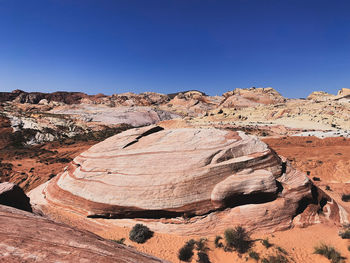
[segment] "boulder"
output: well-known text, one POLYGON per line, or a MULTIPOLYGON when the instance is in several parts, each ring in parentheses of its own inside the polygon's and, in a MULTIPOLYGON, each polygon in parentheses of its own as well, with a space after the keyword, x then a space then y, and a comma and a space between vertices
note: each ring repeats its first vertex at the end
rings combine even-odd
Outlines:
POLYGON ((10 263, 19 262, 118 262, 122 263, 141 262, 149 263, 162 262, 166 262, 161 260, 112 241, 106 240, 90 232, 78 230, 63 224, 52 221, 46 218, 6 206, 0 205, 0 246, 1 262, 6 262, 10 263))
MULTIPOLYGON (((213 234, 235 223, 243 223, 247 228, 271 231, 291 227, 296 216, 304 212, 305 208, 312 204, 321 209, 327 204, 320 204, 315 193, 315 188, 304 174, 286 165, 276 153, 256 137, 241 132, 222 130, 211 128, 205 129, 193 128, 165 129, 155 126, 129 130, 109 138, 76 157, 64 172, 47 183, 30 192, 32 203, 39 209, 46 212, 55 207, 60 207, 88 218, 108 218, 112 224, 125 225, 130 226, 138 221, 146 222, 154 231, 175 232, 179 234, 213 234)), ((347 217, 333 216, 324 220, 334 220, 338 222, 347 217)), ((307 221, 308 217, 304 217, 304 224, 314 223, 307 221)))

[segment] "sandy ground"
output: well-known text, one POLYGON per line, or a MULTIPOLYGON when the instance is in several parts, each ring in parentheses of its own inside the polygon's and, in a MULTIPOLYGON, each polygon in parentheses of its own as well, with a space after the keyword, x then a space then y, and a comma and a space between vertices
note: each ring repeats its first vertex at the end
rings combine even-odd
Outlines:
POLYGON ((0 156, 3 164, 11 164, 12 168, 8 171, 9 175, 5 176, 4 169, 7 169, 0 164, 0 177, 1 181, 9 181, 17 184, 27 192, 47 181, 53 176, 54 176, 61 172, 65 166, 67 166, 70 161, 80 153, 85 151, 93 145, 97 143, 96 141, 88 141, 86 142, 77 142, 69 145, 56 142, 48 143, 39 146, 35 146, 28 148, 19 148, 17 149, 9 147, 0 150, 0 156))
MULTIPOLYGON (((125 244, 143 252, 154 255, 172 262, 180 262, 177 256, 179 249, 183 246, 185 242, 192 238, 198 240, 201 238, 207 238, 207 253, 211 262, 215 263, 238 262, 257 262, 250 258, 248 253, 241 255, 236 252, 225 252, 223 248, 215 248, 214 242, 215 236, 202 237, 200 236, 179 236, 167 234, 154 233, 153 237, 143 244, 137 244, 128 239, 130 229, 125 227, 107 226, 103 222, 107 219, 91 219, 83 218, 79 215, 51 210, 50 213, 54 219, 77 227, 89 230, 105 238, 113 240, 118 240, 125 237, 125 244)), ((345 257, 350 258, 350 253, 347 249, 350 242, 342 239, 338 235, 338 229, 336 226, 320 224, 302 228, 294 228, 287 231, 282 231, 267 235, 263 235, 258 233, 252 233, 251 237, 254 242, 250 250, 258 253, 261 259, 273 255, 282 254, 292 262, 300 262, 311 263, 318 262, 323 263, 330 262, 321 256, 313 254, 314 247, 322 243, 333 246, 345 257), (265 248, 260 241, 267 238, 273 246, 269 248, 265 248), (286 251, 286 254, 281 253, 278 249, 279 247, 286 251)), ((196 262, 197 258, 195 250, 195 255, 192 259, 192 263, 196 262)), ((223 236, 223 232, 217 234, 223 236)))

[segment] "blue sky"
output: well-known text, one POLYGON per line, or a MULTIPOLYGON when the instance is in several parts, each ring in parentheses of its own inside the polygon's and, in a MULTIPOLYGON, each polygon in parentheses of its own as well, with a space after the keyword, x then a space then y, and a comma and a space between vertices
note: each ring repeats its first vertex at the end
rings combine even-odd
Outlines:
POLYGON ((49 92, 60 90, 81 91, 91 94, 100 93, 111 94, 129 91, 137 93, 147 91, 166 93, 192 89, 197 89, 212 95, 239 88, 272 86, 287 97, 306 97, 311 91, 322 90, 334 93, 341 88, 350 88, 350 1, 324 0, 223 0, 123 0, 0 0, 0 91, 10 91, 15 89, 49 92))

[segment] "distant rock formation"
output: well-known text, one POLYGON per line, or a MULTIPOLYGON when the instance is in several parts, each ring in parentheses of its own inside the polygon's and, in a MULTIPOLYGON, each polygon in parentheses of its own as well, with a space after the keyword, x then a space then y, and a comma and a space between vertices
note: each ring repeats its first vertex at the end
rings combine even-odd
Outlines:
POLYGON ((166 129, 156 126, 129 130, 114 136, 94 146, 74 159, 64 172, 47 183, 31 191, 30 196, 33 205, 45 213, 58 207, 91 218, 109 218, 111 224, 130 225, 140 221, 150 226, 153 231, 172 232, 185 235, 190 234, 214 234, 233 224, 244 224, 247 228, 271 231, 289 228, 294 225, 304 225, 330 220, 343 223, 347 221, 347 215, 334 201, 315 187, 303 173, 292 168, 264 143, 254 136, 249 136, 241 132, 228 131, 211 128, 207 129, 192 128, 166 129))
POLYGON ((89 232, 78 230, 63 224, 52 221, 46 218, 42 217, 10 207, 0 205, 0 247, 1 261, 9 263, 26 262, 113 262, 127 263, 142 262, 148 263, 166 262, 151 256, 137 251, 133 249, 102 238, 89 232))
POLYGON ((321 101, 326 101, 330 100, 335 99, 336 96, 332 94, 322 91, 313 91, 307 98, 308 100, 321 101))
POLYGON ((236 107, 252 107, 261 104, 271 104, 282 103, 287 100, 279 93, 271 87, 265 88, 257 88, 253 87, 248 89, 242 89, 238 88, 232 91, 227 92, 223 94, 225 100, 220 105, 225 108, 236 107))
POLYGON ((345 96, 350 95, 350 88, 342 88, 342 89, 338 91, 338 96, 345 96))

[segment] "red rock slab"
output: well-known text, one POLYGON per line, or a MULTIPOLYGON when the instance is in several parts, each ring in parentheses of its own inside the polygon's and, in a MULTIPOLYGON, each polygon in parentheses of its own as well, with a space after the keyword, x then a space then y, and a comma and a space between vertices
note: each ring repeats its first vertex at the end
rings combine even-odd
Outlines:
POLYGON ((0 205, 0 262, 100 262, 117 262, 124 263, 139 262, 152 263, 164 261, 137 251, 133 249, 102 238, 90 232, 78 230, 63 224, 57 223, 46 218, 34 215, 30 213, 10 207, 0 205))

